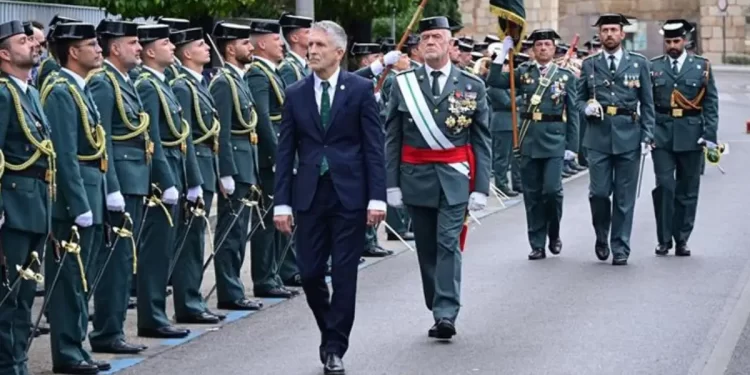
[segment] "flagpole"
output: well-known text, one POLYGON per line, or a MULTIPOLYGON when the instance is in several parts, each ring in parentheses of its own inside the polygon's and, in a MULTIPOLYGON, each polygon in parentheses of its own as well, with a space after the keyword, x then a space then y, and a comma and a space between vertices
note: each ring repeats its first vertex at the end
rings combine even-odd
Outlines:
MULTIPOLYGON (((396 48, 397 51, 401 51, 415 25, 419 20, 422 13, 423 12, 427 2, 427 0, 421 0, 421 1, 411 20, 403 34, 396 48)), ((381 74, 379 78, 376 86, 374 92, 378 93, 382 87, 386 77, 391 70, 391 66, 387 66, 381 74)))

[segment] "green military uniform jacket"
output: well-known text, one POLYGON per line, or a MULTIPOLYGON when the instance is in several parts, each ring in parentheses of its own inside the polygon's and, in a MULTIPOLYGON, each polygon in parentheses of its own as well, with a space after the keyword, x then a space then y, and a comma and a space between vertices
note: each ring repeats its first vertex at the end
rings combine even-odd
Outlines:
POLYGON ((60 66, 53 56, 50 55, 42 61, 39 66, 38 71, 37 79, 35 83, 36 89, 42 90, 46 81, 50 74, 58 72, 60 70, 60 66))
POLYGON ((439 97, 434 100, 431 89, 430 79, 424 67, 403 72, 397 76, 388 105, 388 115, 386 121, 386 166, 387 188, 400 187, 405 205, 439 208, 441 189, 449 205, 466 204, 470 195, 468 174, 462 173, 459 168, 468 173, 468 167, 455 168, 448 164, 408 164, 401 161, 402 147, 406 145, 421 149, 433 148, 430 144, 436 144, 439 150, 445 141, 457 147, 468 144, 472 146, 476 162, 475 191, 488 195, 491 171, 490 133, 488 123, 488 108, 484 83, 477 77, 452 66, 451 72, 439 97), (421 97, 426 107, 417 115, 410 112, 400 87, 410 74, 413 78, 414 92, 418 103, 421 97), (433 126, 427 125, 423 117, 434 121, 433 126), (462 125, 459 116, 471 121, 462 125), (459 98, 463 104, 459 106, 455 98, 459 98), (424 137, 425 132, 430 140, 424 137))
POLYGON ((5 214, 5 227, 27 232, 42 234, 49 233, 48 218, 50 214, 49 199, 51 179, 55 174, 50 168, 50 157, 54 152, 49 130, 49 122, 42 108, 38 91, 28 84, 26 93, 16 81, 5 73, 0 73, 0 147, 5 157, 5 172, 1 178, 0 211, 5 214), (19 168, 34 159, 37 152, 41 152, 41 156, 24 169, 19 168), (50 176, 45 187, 40 189, 39 180, 43 180, 50 176), (11 169, 22 169, 15 172, 11 169))
POLYGON ((595 117, 587 117, 587 129, 583 142, 583 147, 607 154, 620 154, 640 149, 640 142, 651 143, 653 139, 654 117, 654 105, 649 61, 642 55, 622 49, 623 53, 615 74, 611 74, 605 52, 601 52, 587 57, 583 61, 580 77, 577 84, 580 115, 585 116, 585 109, 590 99, 596 99, 602 106, 605 113, 603 120, 595 117), (630 114, 613 116, 606 112, 620 113, 626 112, 630 114), (640 115, 632 115, 640 105, 640 115))
POLYGON ((651 60, 651 67, 653 83, 653 94, 656 116, 654 132, 654 141, 657 148, 678 152, 701 150, 702 146, 697 143, 700 138, 717 144, 718 118, 718 92, 712 70, 709 61, 701 56, 688 54, 685 59, 678 73, 674 74, 670 57, 666 55, 658 56, 651 60), (698 109, 677 105, 673 108, 671 102, 673 91, 679 92, 686 99, 700 107, 698 109))
POLYGON ((287 53, 286 57, 282 61, 279 65, 278 70, 279 75, 282 79, 287 87, 310 74, 310 70, 292 53, 287 53))
POLYGON ((119 191, 124 195, 147 196, 150 191, 151 153, 154 147, 152 140, 156 127, 149 127, 150 119, 145 111, 131 79, 126 80, 124 76, 106 61, 102 68, 90 73, 87 83, 100 114, 103 128, 109 136, 108 141, 109 166, 107 173, 107 193, 113 193, 119 191))
MULTIPOLYGON (((492 112, 491 117, 491 131, 495 132, 512 131, 512 119, 510 91, 509 89, 502 89, 494 87, 487 87, 487 91, 488 101, 491 107, 492 112)), ((515 101, 516 101, 517 113, 519 112, 523 103, 523 96, 518 91, 515 101)), ((520 120, 517 123, 519 127, 521 124, 520 120)))
POLYGON ((218 179, 218 160, 220 123, 213 99, 203 78, 199 73, 201 81, 190 71, 182 66, 178 68, 179 74, 171 83, 174 92, 183 110, 183 117, 191 126, 196 159, 203 181, 202 190, 212 192, 216 191, 218 179))
POLYGON ((57 168, 58 192, 52 215, 55 219, 72 221, 81 214, 92 211, 94 224, 102 224, 105 210, 104 194, 106 185, 105 174, 108 167, 108 157, 106 137, 101 125, 101 118, 91 95, 80 86, 85 84, 82 77, 75 77, 66 70, 61 70, 46 87, 42 95, 42 102, 52 130, 52 137, 57 153, 57 168))
POLYGON ((181 69, 182 65, 180 61, 176 58, 175 57, 174 62, 174 63, 170 65, 166 68, 164 73, 166 78, 166 82, 170 82, 175 79, 178 75, 182 73, 181 69))
POLYGON ((154 137, 155 148, 154 161, 154 168, 152 172, 152 179, 162 191, 173 186, 180 192, 185 192, 187 188, 202 185, 203 181, 198 167, 193 144, 190 126, 182 120, 183 111, 177 99, 168 83, 145 67, 135 85, 146 111, 149 115, 151 120, 150 126, 155 127, 154 136, 158 131, 158 137, 154 137), (164 155, 165 161, 156 163, 160 153, 164 155))
MULTIPOLYGON (((210 85, 210 93, 213 98, 221 125, 219 137, 219 177, 234 176, 235 181, 246 184, 257 184, 258 168, 258 140, 257 129, 259 118, 253 97, 243 78, 240 74, 240 69, 228 64, 217 72, 210 85)), ((270 135, 276 135, 272 131, 270 135)))
MULTIPOLYGON (((547 88, 543 90, 541 72, 538 65, 534 63, 526 62, 514 70, 514 78, 518 93, 522 98, 522 105, 519 111, 521 118, 519 125, 518 137, 521 155, 533 158, 540 158, 563 157, 566 150, 577 152, 579 144, 579 135, 578 108, 575 76, 570 70, 560 67, 553 63, 549 63, 546 78, 550 80, 547 88)), ((492 64, 487 80, 488 86, 497 89, 510 89, 510 74, 502 71, 502 66, 498 64, 492 64)))
POLYGON ((133 82, 137 81, 142 71, 143 70, 141 65, 138 65, 129 71, 128 74, 130 78, 133 82))
POLYGON ((281 122, 281 116, 285 94, 285 84, 274 68, 264 61, 257 59, 252 64, 245 75, 245 80, 255 101, 258 117, 258 135, 259 139, 258 148, 258 164, 260 168, 272 168, 275 164, 276 150, 278 142, 279 126, 281 122))

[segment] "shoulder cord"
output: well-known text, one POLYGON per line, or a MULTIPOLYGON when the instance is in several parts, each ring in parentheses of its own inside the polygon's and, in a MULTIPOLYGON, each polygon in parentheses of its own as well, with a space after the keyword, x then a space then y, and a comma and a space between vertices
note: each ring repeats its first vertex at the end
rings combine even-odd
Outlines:
MULTIPOLYGON (((197 88, 189 79, 183 79, 188 86, 192 94, 193 108, 198 127, 203 133, 203 135, 193 140, 193 144, 200 144, 212 137, 216 137, 220 131, 220 123, 214 114, 212 117, 212 121, 211 128, 209 129, 203 119, 200 104, 200 100, 198 95, 197 88)), ((172 87, 175 82, 186 77, 183 75, 179 75, 169 83, 172 87)), ((214 138, 214 151, 218 152, 218 139, 214 138)))
POLYGON ((181 124, 183 131, 181 132, 177 129, 171 115, 168 110, 169 107, 165 97, 157 82, 151 77, 149 73, 145 72, 141 74, 141 75, 135 85, 137 87, 145 80, 149 81, 154 86, 160 101, 162 109, 165 116, 169 130, 176 139, 175 141, 167 141, 161 140, 162 145, 169 147, 174 147, 183 144, 189 135, 190 133, 190 128, 186 121, 182 118, 180 118, 181 124))
MULTIPOLYGON (((255 61, 252 65, 257 67, 262 70, 269 79, 272 88, 275 93, 277 100, 280 105, 283 105, 284 101, 284 98, 281 90, 273 76, 274 74, 266 67, 262 63, 255 61)), ((281 115, 277 115, 275 116, 270 116, 271 121, 281 121, 281 115)))
MULTIPOLYGON (((230 134, 237 135, 243 135, 250 134, 251 138, 255 134, 258 118, 254 104, 250 110, 250 118, 246 121, 242 115, 237 86, 230 72, 229 73, 224 67, 220 72, 226 79, 230 87, 231 94, 233 98, 233 105, 238 123, 243 129, 236 130, 232 129, 230 134)), ((209 85, 209 89, 214 84, 219 77, 218 73, 209 85)))

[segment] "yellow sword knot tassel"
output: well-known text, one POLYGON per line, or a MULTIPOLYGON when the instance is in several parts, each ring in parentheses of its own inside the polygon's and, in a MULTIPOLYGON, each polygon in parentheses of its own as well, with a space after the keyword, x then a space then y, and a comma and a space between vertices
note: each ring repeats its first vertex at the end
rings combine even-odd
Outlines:
MULTIPOLYGON (((64 241, 61 242, 62 246, 66 253, 69 253, 75 256, 79 267, 84 292, 88 292, 88 287, 84 267, 80 253, 81 252, 80 241, 80 237, 77 226, 73 225, 71 228, 72 232, 71 233, 70 239, 68 242, 64 241)), ((60 265, 61 267, 64 265, 60 265)))
POLYGON ((132 244, 133 260, 133 274, 136 274, 137 258, 137 253, 136 246, 135 242, 133 238, 134 233, 133 232, 133 222, 131 217, 129 213, 125 212, 123 216, 123 224, 122 228, 118 227, 113 227, 113 230, 119 238, 129 238, 132 244))

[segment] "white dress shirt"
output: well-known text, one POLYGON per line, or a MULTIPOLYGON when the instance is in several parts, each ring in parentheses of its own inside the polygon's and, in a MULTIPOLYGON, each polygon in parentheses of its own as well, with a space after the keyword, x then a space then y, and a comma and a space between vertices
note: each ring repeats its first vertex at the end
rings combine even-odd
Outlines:
POLYGON ((306 60, 304 58, 293 51, 289 50, 289 54, 295 58, 303 67, 304 69, 307 65, 307 63, 306 60))
POLYGON ((617 69, 623 56, 623 52, 622 48, 619 48, 615 53, 611 54, 605 51, 603 53, 608 67, 611 61, 610 56, 614 56, 615 58, 615 68, 617 69))
MULTIPOLYGON (((313 73, 315 98, 318 111, 320 114, 323 89, 322 84, 323 80, 315 73, 313 73)), ((329 98, 331 107, 332 107, 340 73, 340 68, 337 67, 337 69, 327 81, 330 85, 328 89, 329 98)), ((370 200, 368 204, 368 210, 373 210, 386 211, 387 205, 386 201, 370 200)), ((277 216, 292 215, 292 208, 287 205, 278 205, 274 207, 274 215, 277 216)))
MULTIPOLYGON (((447 64, 438 70, 443 73, 438 77, 438 83, 440 88, 439 92, 442 93, 444 88, 451 73, 452 65, 449 61, 447 64)), ((437 69, 430 68, 430 66, 426 64, 424 65, 426 72, 426 77, 428 80, 431 88, 433 78, 431 73, 437 69)))
POLYGON ((687 53, 684 49, 682 53, 677 59, 670 58, 672 57, 669 58, 670 62, 670 69, 673 65, 675 60, 676 62, 677 60, 677 71, 680 72, 683 65, 687 57, 687 53))
POLYGON ((191 74, 199 83, 202 83, 204 79, 203 75, 188 68, 187 68, 183 70, 185 70, 191 74))
POLYGON ((85 79, 74 72, 66 68, 61 68, 61 71, 63 71, 70 75, 74 79, 76 83, 82 91, 85 89, 86 83, 85 79))
POLYGON ((17 77, 10 75, 11 79, 20 87, 24 94, 26 94, 28 89, 28 82, 25 81, 17 78, 17 77))
POLYGON ((121 76, 125 81, 125 82, 129 82, 130 80, 130 76, 129 78, 128 74, 123 73, 108 60, 106 59, 105 58, 104 62, 120 74, 121 76))
POLYGON ((272 62, 266 58, 255 55, 253 58, 263 62, 265 63, 272 68, 273 71, 276 71, 278 67, 276 63, 272 62))
POLYGON ((230 67, 241 77, 243 77, 245 72, 244 71, 243 69, 234 65, 230 63, 225 64, 230 67))
POLYGON ((161 82, 165 82, 165 80, 166 78, 164 73, 162 72, 158 72, 155 70, 149 67, 144 65, 142 69, 146 70, 156 76, 161 82))

